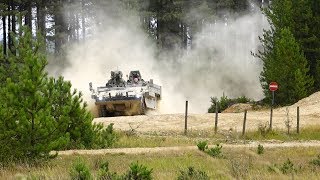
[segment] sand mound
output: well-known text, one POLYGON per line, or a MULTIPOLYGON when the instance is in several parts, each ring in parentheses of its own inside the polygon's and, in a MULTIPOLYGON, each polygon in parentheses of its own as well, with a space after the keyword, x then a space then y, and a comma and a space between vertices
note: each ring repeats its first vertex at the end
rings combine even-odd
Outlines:
POLYGON ((294 106, 308 106, 320 103, 320 91, 318 92, 317 92, 311 95, 310 96, 303 99, 302 99, 293 105, 294 106))
POLYGON ((244 112, 246 110, 252 110, 252 104, 240 103, 236 103, 238 104, 234 104, 223 111, 222 113, 237 113, 244 112))
MULTIPOLYGON (((185 117, 183 113, 178 114, 163 114, 155 115, 133 116, 112 117, 106 118, 98 118, 94 119, 94 123, 102 123, 107 126, 111 123, 114 123, 114 128, 126 131, 135 131, 140 133, 157 134, 161 134, 165 135, 172 134, 181 134, 184 132, 185 122, 185 117)), ((274 109, 273 114, 273 128, 278 129, 286 129, 285 121, 289 117, 292 121, 292 128, 296 128, 297 106, 300 106, 300 127, 316 126, 320 126, 320 92, 317 92, 291 106, 274 109), (289 112, 287 116, 287 107, 289 112)), ((250 110, 254 107, 250 104, 234 104, 234 105, 225 110, 224 113, 220 113, 218 119, 218 127, 219 131, 228 131, 232 128, 236 132, 241 132, 243 123, 244 114, 238 112, 243 112, 245 109, 250 110)), ((215 113, 210 113, 206 114, 188 114, 188 130, 197 132, 198 133, 204 133, 207 131, 213 131, 215 120, 215 113)), ((257 111, 249 111, 247 115, 247 130, 257 130, 258 126, 270 121, 270 109, 261 110, 257 111)))

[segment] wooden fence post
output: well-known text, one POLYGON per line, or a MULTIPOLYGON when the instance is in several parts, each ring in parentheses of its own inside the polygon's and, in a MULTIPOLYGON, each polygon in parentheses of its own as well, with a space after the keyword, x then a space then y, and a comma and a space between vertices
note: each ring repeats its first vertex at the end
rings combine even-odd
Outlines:
POLYGON ((186 101, 185 110, 185 125, 184 134, 187 135, 187 125, 188 111, 188 101, 186 101))
POLYGON ((215 130, 214 128, 215 133, 217 133, 218 125, 218 104, 216 101, 215 115, 215 130))
POLYGON ((272 125, 273 111, 273 106, 271 106, 270 120, 269 129, 270 130, 272 130, 272 125))
POLYGON ((244 118, 243 127, 242 136, 246 135, 245 134, 246 124, 247 114, 247 110, 245 110, 244 114, 244 118))
POLYGON ((299 118, 300 115, 299 110, 299 105, 297 108, 297 134, 301 133, 300 132, 299 128, 300 124, 299 125, 300 121, 299 123, 300 120, 300 116, 299 118))

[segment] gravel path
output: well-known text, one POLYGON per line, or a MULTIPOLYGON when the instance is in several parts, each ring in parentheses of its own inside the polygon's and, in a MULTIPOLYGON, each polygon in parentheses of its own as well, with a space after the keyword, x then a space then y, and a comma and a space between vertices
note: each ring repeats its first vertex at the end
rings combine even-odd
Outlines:
MULTIPOLYGON (((77 150, 59 151, 59 155, 72 155, 76 154, 83 155, 87 154, 88 155, 115 154, 143 154, 150 153, 171 152, 179 152, 184 151, 197 150, 197 146, 178 146, 174 147, 165 147, 143 148, 119 148, 111 149, 89 150, 77 150)), ((320 147, 320 141, 310 141, 300 142, 302 141, 285 142, 281 143, 277 142, 261 142, 254 141, 244 144, 220 144, 225 148, 256 148, 259 144, 263 145, 264 148, 280 148, 301 147, 320 147)))

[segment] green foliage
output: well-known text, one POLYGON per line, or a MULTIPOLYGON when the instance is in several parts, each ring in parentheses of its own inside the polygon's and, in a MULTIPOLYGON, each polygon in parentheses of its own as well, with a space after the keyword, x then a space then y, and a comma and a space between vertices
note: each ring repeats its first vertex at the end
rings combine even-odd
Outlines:
POLYGON ((61 132, 69 134, 70 139, 68 144, 63 148, 67 149, 84 148, 88 148, 92 147, 94 134, 92 123, 92 117, 90 113, 86 110, 87 104, 83 103, 82 94, 80 91, 78 94, 77 90, 71 91, 71 83, 64 80, 62 76, 57 79, 51 78, 48 81, 48 92, 46 93, 46 97, 50 98, 50 104, 52 104, 51 114, 55 119, 65 125, 59 129, 61 132))
MULTIPOLYGON (((5 63, 5 67, 1 66, 0 72, 3 82, 0 88, 0 143, 4 145, 0 147, 1 152, 7 151, 7 153, 1 153, 0 158, 1 162, 26 159, 33 160, 44 160, 52 157, 49 152, 60 148, 66 145, 69 140, 69 134, 60 130, 66 129, 69 122, 65 120, 66 114, 60 114, 59 120, 53 116, 52 109, 58 106, 62 106, 67 110, 67 106, 63 104, 52 104, 52 98, 47 96, 52 89, 48 84, 48 77, 44 70, 47 63, 45 56, 42 52, 41 46, 42 41, 41 37, 34 39, 28 29, 24 29, 24 32, 22 36, 17 37, 16 47, 19 52, 19 56, 10 55, 7 59, 0 61, 5 63)), ((59 92, 53 95, 59 97, 59 92)))
POLYGON ((100 164, 98 174, 98 179, 103 180, 150 180, 152 179, 151 175, 152 173, 152 169, 148 169, 146 166, 136 163, 132 163, 130 164, 130 168, 127 172, 122 175, 117 175, 117 173, 111 172, 109 170, 109 164, 107 161, 100 164))
POLYGON ((120 179, 120 177, 115 173, 111 173, 109 170, 109 164, 106 160, 106 162, 102 163, 100 166, 98 173, 98 179, 101 180, 111 180, 120 179))
POLYGON ((283 166, 280 166, 280 169, 283 174, 293 173, 297 171, 295 167, 294 168, 294 164, 289 160, 291 159, 286 159, 288 160, 281 165, 283 166))
POLYGON ((216 144, 216 146, 212 148, 210 148, 207 150, 207 154, 211 155, 209 156, 217 157, 221 157, 222 156, 222 152, 221 148, 222 150, 222 145, 218 144, 216 144))
POLYGON ((263 145, 259 144, 257 148, 257 154, 259 154, 259 155, 264 153, 264 149, 263 145))
POLYGON ((100 147, 98 148, 110 147, 116 140, 112 127, 112 125, 103 130, 102 125, 92 126, 92 115, 86 110, 87 104, 83 102, 82 94, 75 90, 71 92, 72 84, 61 77, 55 79, 48 76, 45 70, 47 64, 46 57, 43 53, 42 44, 43 41, 41 37, 33 38, 29 29, 23 27, 23 32, 21 36, 17 36, 15 44, 18 55, 9 54, 6 58, 0 55, 0 80, 3 84, 0 88, 0 143, 3 144, 0 148, 0 161, 4 163, 14 161, 28 160, 29 161, 39 161, 51 158, 56 156, 48 154, 53 150, 100 147))
POLYGON ((320 168, 320 154, 317 156, 318 157, 310 161, 310 164, 317 166, 319 166, 320 168))
POLYGON ((223 94, 222 98, 221 96, 219 101, 217 97, 211 97, 211 103, 212 103, 208 110, 208 113, 214 113, 216 108, 216 103, 218 106, 218 111, 219 113, 223 111, 229 107, 234 104, 241 103, 248 103, 252 101, 248 98, 244 96, 241 96, 237 98, 232 99, 227 97, 227 96, 223 94))
POLYGON ((280 172, 284 174, 289 174, 296 173, 297 171, 297 170, 294 165, 289 158, 281 165, 275 164, 271 166, 268 167, 268 171, 273 172, 279 173, 280 172))
POLYGON ((93 179, 92 175, 88 166, 84 161, 83 159, 78 158, 73 164, 70 171, 70 178, 73 180, 89 180, 93 179))
POLYGON ((132 163, 128 172, 124 175, 124 179, 129 180, 151 180, 152 178, 152 176, 151 175, 153 170, 152 169, 148 169, 146 166, 136 163, 132 163))
POLYGON ((204 151, 207 149, 208 149, 208 142, 206 141, 201 141, 199 142, 198 142, 197 146, 199 150, 204 151))
POLYGON ((103 124, 95 124, 93 125, 94 133, 93 142, 93 146, 99 148, 103 148, 112 147, 118 139, 118 137, 116 133, 114 131, 113 126, 114 124, 112 123, 108 125, 107 128, 104 128, 103 124))
POLYGON ((264 13, 267 17, 271 25, 271 30, 265 30, 263 35, 260 39, 263 47, 263 51, 259 51, 257 55, 263 62, 263 70, 261 74, 260 80, 267 100, 270 102, 271 98, 271 94, 268 89, 268 84, 272 81, 276 81, 279 85, 279 89, 276 93, 276 103, 282 105, 291 104, 309 95, 313 92, 313 88, 318 89, 319 85, 316 83, 319 81, 317 69, 317 62, 320 56, 320 43, 316 39, 320 38, 312 31, 315 21, 312 15, 312 7, 310 3, 312 0, 305 1, 301 0, 293 1, 287 0, 272 2, 270 8, 264 9, 264 13))
POLYGON ((273 36, 273 49, 263 58, 264 65, 260 80, 266 97, 271 101, 271 94, 269 90, 268 85, 271 81, 275 81, 279 83, 279 88, 276 94, 276 104, 290 104, 294 103, 303 98, 307 96, 311 91, 313 83, 313 79, 308 75, 309 69, 307 66, 307 61, 304 56, 300 49, 299 44, 295 40, 292 34, 288 28, 279 30, 279 32, 273 36))
POLYGON ((197 170, 193 167, 187 167, 189 168, 185 171, 181 170, 179 175, 177 179, 180 180, 208 180, 210 179, 208 175, 203 171, 197 170))
POLYGON ((212 148, 208 148, 207 141, 200 141, 197 145, 197 146, 200 151, 204 151, 205 152, 211 156, 216 157, 222 157, 222 153, 221 148, 222 150, 222 145, 218 144, 216 144, 216 146, 212 148))

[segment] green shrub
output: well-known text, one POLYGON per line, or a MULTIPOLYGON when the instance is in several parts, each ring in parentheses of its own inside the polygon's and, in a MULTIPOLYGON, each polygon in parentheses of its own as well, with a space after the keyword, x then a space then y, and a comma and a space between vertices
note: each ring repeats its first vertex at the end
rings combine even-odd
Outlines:
POLYGON ((247 103, 253 101, 245 96, 241 96, 235 99, 236 104, 237 103, 247 103))
POLYGON ((208 154, 214 157, 221 157, 222 155, 222 150, 221 152, 222 146, 219 144, 217 144, 216 147, 211 148, 207 150, 207 154, 208 154))
POLYGON ((151 175, 153 170, 152 169, 148 169, 146 166, 138 164, 139 163, 132 163, 129 170, 124 176, 122 179, 129 180, 150 180, 152 179, 151 175))
POLYGON ((197 146, 199 150, 204 151, 207 149, 208 149, 208 145, 207 141, 201 141, 199 142, 198 142, 197 146))
POLYGON ((208 110, 208 113, 214 113, 216 108, 216 104, 217 104, 219 113, 223 111, 229 107, 230 106, 237 103, 246 103, 251 102, 253 101, 244 96, 241 96, 237 98, 231 99, 227 97, 227 96, 223 94, 222 98, 221 96, 219 101, 217 97, 211 97, 211 103, 212 103, 208 110))
POLYGON ((93 147, 96 148, 103 148, 112 147, 118 139, 118 137, 114 130, 113 131, 113 126, 114 124, 112 123, 107 126, 107 128, 104 128, 103 124, 99 123, 101 124, 95 124, 93 125, 94 131, 94 140, 93 147))
POLYGON ((111 180, 120 179, 116 173, 111 173, 109 170, 109 164, 106 160, 106 162, 102 163, 100 166, 98 173, 98 179, 101 180, 111 180))
POLYGON ((257 148, 257 154, 259 154, 259 155, 264 153, 264 148, 260 143, 257 148))
POLYGON ((295 167, 294 168, 294 164, 289 160, 291 159, 287 159, 287 161, 283 163, 283 165, 279 168, 282 173, 284 174, 293 173, 297 171, 295 167))
POLYGON ((313 165, 320 166, 320 154, 319 154, 316 159, 311 160, 310 163, 313 165))
POLYGON ((89 180, 93 179, 90 171, 87 165, 84 161, 83 159, 78 158, 73 164, 70 171, 70 178, 73 180, 89 180))
POLYGON ((207 174, 203 171, 197 170, 192 167, 187 167, 189 168, 185 171, 183 171, 181 170, 179 175, 177 179, 180 180, 208 180, 210 179, 207 174))

